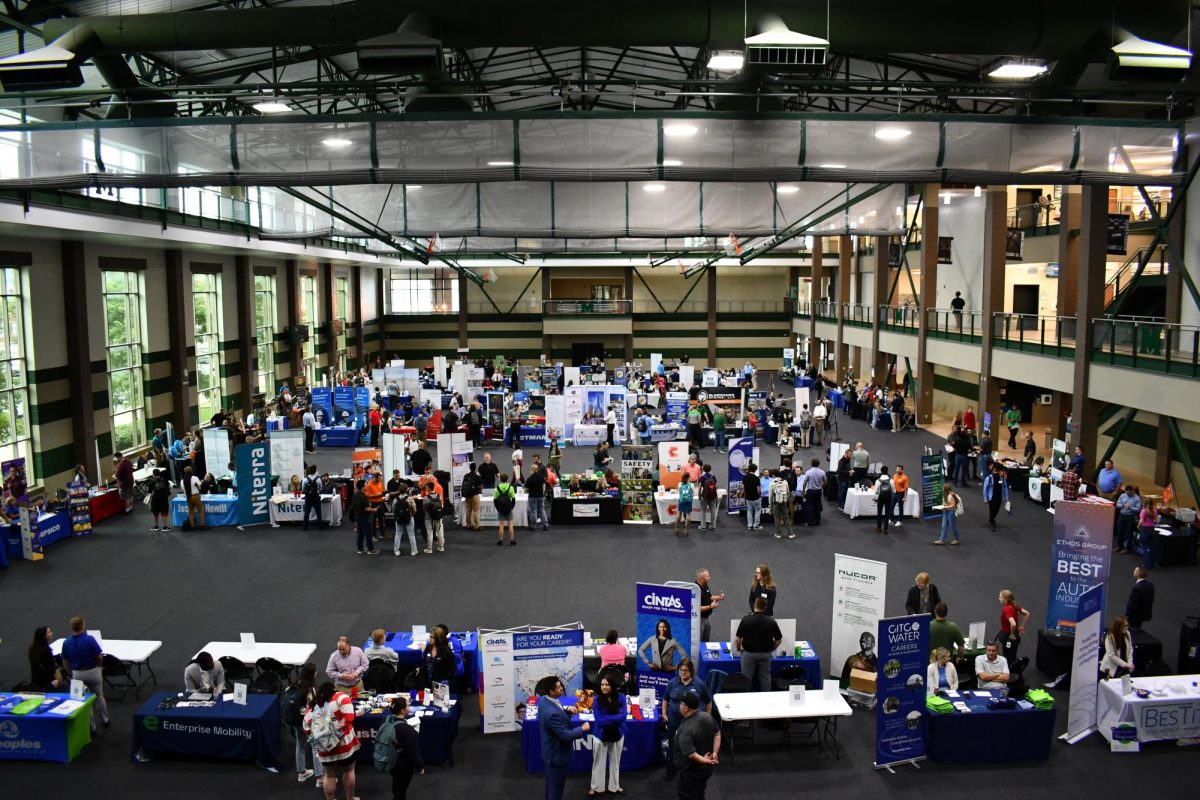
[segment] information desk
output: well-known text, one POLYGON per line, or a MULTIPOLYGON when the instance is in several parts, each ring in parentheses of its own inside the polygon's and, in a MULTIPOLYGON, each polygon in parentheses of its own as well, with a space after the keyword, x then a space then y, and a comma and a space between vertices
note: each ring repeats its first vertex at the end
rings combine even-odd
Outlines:
POLYGON ((207 652, 216 660, 228 656, 234 657, 251 666, 259 659, 265 657, 274 658, 286 666, 299 667, 308 662, 316 648, 314 643, 279 643, 257 642, 250 648, 244 647, 241 642, 214 642, 208 643, 197 652, 207 652))
MULTIPOLYGON (((678 517, 678 491, 661 491, 654 494, 659 523, 665 524, 673 524, 678 517)), ((701 501, 699 497, 699 487, 694 487, 695 493, 690 520, 698 524, 701 519, 701 501)), ((718 512, 727 496, 727 490, 719 487, 716 506, 718 512)))
MULTIPOLYGON (((626 730, 620 764, 621 772, 646 769, 655 766, 659 761, 657 729, 659 723, 654 709, 647 709, 642 719, 634 719, 631 715, 627 717, 626 730)), ((544 771, 544 764, 541 753, 540 728, 536 705, 530 704, 526 710, 526 718, 521 729, 521 749, 527 771, 536 773, 544 771)), ((593 740, 590 731, 585 737, 573 742, 573 753, 567 769, 572 772, 590 772, 593 764, 592 752, 593 740)), ((587 716, 574 715, 571 725, 578 726, 585 721, 594 722, 591 713, 587 711, 587 716)), ((571 704, 569 698, 563 698, 565 706, 571 704)), ((627 699, 627 710, 632 705, 627 699)))
POLYGON ((619 498, 605 495, 590 498, 574 497, 556 497, 552 499, 551 520, 554 525, 581 524, 623 524, 619 498))
POLYGON ((333 427, 315 429, 314 437, 315 444, 319 447, 347 447, 352 448, 357 446, 361 437, 360 429, 349 427, 345 428, 333 427))
POLYGON ((1200 674, 1174 676, 1132 678, 1131 683, 1132 690, 1143 689, 1151 693, 1144 699, 1132 692, 1122 696, 1122 682, 1118 679, 1100 681, 1097 705, 1098 727, 1103 736, 1111 742, 1113 726, 1119 723, 1131 723, 1136 726, 1138 742, 1194 738, 1200 735, 1200 674))
MULTIPOLYGON (((225 527, 239 525, 238 501, 237 497, 232 495, 202 495, 201 499, 204 510, 204 524, 210 527, 225 527)), ((171 498, 171 518, 173 527, 181 528, 187 520, 188 516, 187 501, 183 495, 176 495, 171 498)))
POLYGON ((68 713, 55 713, 55 709, 71 699, 69 694, 46 694, 43 706, 26 715, 14 715, 8 712, 27 697, 8 693, 0 693, 0 741, 5 742, 0 748, 0 760, 32 760, 70 763, 91 741, 90 727, 91 707, 96 697, 89 693, 81 705, 68 713))
MULTIPOLYGON (((269 506, 270 520, 273 527, 278 527, 280 522, 297 523, 303 523, 305 501, 303 497, 297 498, 293 495, 283 494, 274 494, 271 499, 269 506)), ((339 493, 321 495, 321 521, 335 527, 340 526, 342 522, 343 512, 342 499, 339 493)), ((310 523, 315 524, 315 520, 310 514, 310 523)))
MULTIPOLYGON (((719 693, 714 696, 714 705, 721 715, 722 725, 743 721, 790 719, 795 720, 813 719, 818 721, 818 743, 823 748, 825 741, 831 741, 836 755, 841 758, 836 738, 838 717, 852 717, 852 709, 837 689, 837 680, 825 680, 822 690, 805 691, 804 703, 793 703, 788 691, 732 693, 719 693)), ((722 742, 733 751, 733 738, 723 735, 722 742)))
POLYGON ((157 692, 134 712, 131 760, 136 763, 146 761, 156 755, 182 756, 231 761, 251 761, 268 770, 277 771, 281 739, 281 722, 278 696, 271 694, 248 694, 246 705, 234 704, 231 699, 219 699, 206 706, 159 708, 161 702, 178 696, 173 692, 157 692))
MULTIPOLYGON (((124 640, 103 638, 100 643, 104 653, 115 657, 126 665, 136 667, 136 682, 135 693, 148 682, 153 681, 157 686, 157 679, 150 663, 150 657, 162 647, 162 642, 155 640, 124 640)), ((51 644, 52 655, 60 656, 65 639, 60 637, 51 644)))
MULTIPOLYGON (((454 764, 453 746, 458 735, 461 707, 458 701, 447 711, 433 706, 417 706, 410 700, 410 718, 419 713, 418 737, 422 760, 428 765, 454 764)), ((367 703, 361 701, 355 703, 356 714, 353 726, 360 739, 360 747, 355 760, 361 764, 372 764, 375 733, 390 716, 390 712, 373 707, 367 703)))
POLYGON ((607 426, 603 424, 596 425, 592 424, 576 423, 573 427, 573 443, 577 446, 593 446, 601 442, 607 441, 607 426))
POLYGON ((118 491, 114 489, 89 496, 89 505, 91 516, 91 520, 94 525, 110 517, 123 513, 125 508, 125 503, 118 491))
POLYGON ((657 443, 658 442, 680 440, 686 438, 686 431, 684 427, 676 423, 665 423, 651 425, 650 432, 651 442, 657 443))
MULTIPOLYGON (((1048 758, 1054 738, 1055 709, 1036 709, 1026 702, 1027 708, 1005 709, 988 709, 989 698, 974 691, 958 691, 946 695, 951 702, 963 702, 970 711, 966 713, 956 709, 953 713, 941 714, 926 710, 926 733, 927 753, 932 760, 948 764, 982 764, 1043 761, 1048 758)), ((992 690, 991 696, 1001 696, 1003 692, 992 690)))
MULTIPOLYGON (((426 644, 424 640, 414 643, 412 632, 388 632, 384 644, 397 652, 398 660, 397 674, 401 677, 420 667, 423 650, 426 644)), ((458 676, 467 676, 468 682, 474 679, 478 658, 478 632, 452 632, 449 637, 450 644, 457 658, 461 659, 461 669, 455 671, 458 676)), ((363 644, 364 649, 371 646, 372 642, 368 641, 363 644)))
MULTIPOLYGON (((493 497, 492 490, 485 489, 480 497, 479 520, 480 526, 486 528, 498 526, 498 519, 493 497)), ((515 527, 529 527, 528 516, 528 496, 522 491, 517 491, 513 513, 513 522, 515 527)), ((466 505, 464 499, 460 498, 454 501, 455 514, 456 520, 460 526, 466 526, 466 505)))
MULTIPOLYGON (((796 645, 801 648, 802 657, 788 656, 776 656, 771 659, 771 673, 773 678, 786 668, 798 666, 804 668, 807 684, 811 689, 821 688, 823 678, 820 659, 808 641, 798 641, 796 645)), ((707 676, 710 670, 719 670, 730 674, 740 672, 740 656, 732 655, 728 642, 701 642, 701 656, 697 676, 702 683, 706 683, 707 676)))
MULTIPOLYGON (((851 486, 847 491, 843 512, 853 519, 863 515, 875 519, 876 511, 876 503, 873 489, 864 489, 851 486)), ((915 489, 909 488, 906 495, 903 507, 903 516, 917 518, 921 516, 920 495, 915 489)))

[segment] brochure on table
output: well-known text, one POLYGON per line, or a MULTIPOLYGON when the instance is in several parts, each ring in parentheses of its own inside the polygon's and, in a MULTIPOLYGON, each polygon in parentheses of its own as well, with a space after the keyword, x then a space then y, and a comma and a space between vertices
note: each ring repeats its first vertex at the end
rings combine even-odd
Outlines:
POLYGON ((1049 630, 1071 631, 1075 627, 1080 599, 1087 590, 1096 585, 1106 583, 1109 576, 1115 507, 1110 504, 1060 500, 1055 507, 1055 514, 1052 518, 1052 537, 1050 578, 1045 627, 1049 630))
MULTIPOLYGON (((651 670, 642 658, 654 662, 649 651, 657 646, 655 642, 659 625, 665 623, 669 629, 669 638, 675 640, 694 663, 699 662, 700 630, 700 588, 694 583, 671 581, 661 584, 636 583, 638 657, 637 661, 638 684, 641 689, 654 689, 656 702, 661 701, 675 672, 651 670)), ((675 653, 673 663, 677 664, 679 659, 675 653)))
POLYGON ((564 705, 572 704, 575 693, 583 688, 583 656, 584 634, 582 623, 576 622, 561 626, 551 627, 524 626, 505 630, 479 629, 478 688, 482 725, 484 734, 513 732, 520 730, 516 715, 516 705, 529 703, 534 696, 537 683, 546 676, 558 675, 566 689, 564 705))
POLYGON ((829 662, 830 675, 840 680, 843 688, 848 685, 851 669, 857 669, 876 672, 876 630, 880 619, 884 618, 887 563, 841 554, 835 554, 831 658, 829 662))
POLYGON ((929 661, 929 614, 879 619, 877 631, 878 654, 876 721, 876 752, 874 764, 876 768, 902 763, 914 762, 925 758, 925 717, 927 668, 929 661))
POLYGON ((304 452, 304 432, 301 428, 300 429, 274 430, 268 432, 269 451, 271 472, 280 476, 279 481, 281 486, 288 486, 293 475, 303 478, 305 473, 304 452))

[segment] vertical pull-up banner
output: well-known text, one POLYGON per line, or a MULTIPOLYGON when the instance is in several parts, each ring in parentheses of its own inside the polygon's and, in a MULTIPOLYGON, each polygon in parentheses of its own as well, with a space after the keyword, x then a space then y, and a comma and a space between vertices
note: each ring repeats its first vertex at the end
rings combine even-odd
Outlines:
POLYGON ((238 488, 238 521, 240 526, 268 523, 269 519, 269 506, 271 494, 270 463, 268 443, 259 443, 239 445, 235 451, 235 459, 238 488))
POLYGON ((1086 591, 1078 600, 1078 618, 1075 625, 1073 660, 1067 731, 1061 738, 1074 744, 1095 730, 1097 725, 1098 679, 1097 658, 1100 651, 1103 628, 1104 585, 1098 585, 1086 591))
POLYGON ((929 614, 883 619, 878 622, 879 655, 878 660, 876 718, 876 746, 875 767, 879 768, 902 762, 911 762, 925 758, 925 728, 924 715, 927 669, 929 658, 929 614))
POLYGON ((1107 582, 1110 567, 1112 534, 1115 508, 1110 504, 1060 500, 1054 507, 1051 576, 1047 606, 1046 629, 1071 631, 1076 624, 1080 599, 1088 589, 1107 582))
POLYGON ((671 583, 665 585, 637 583, 637 633, 638 651, 637 655, 638 687, 644 689, 655 689, 656 702, 661 700, 671 679, 675 677, 674 667, 684 655, 696 660, 699 636, 698 587, 693 584, 671 583), (666 640, 659 641, 659 628, 665 625, 666 640), (665 669, 668 663, 673 669, 665 669))

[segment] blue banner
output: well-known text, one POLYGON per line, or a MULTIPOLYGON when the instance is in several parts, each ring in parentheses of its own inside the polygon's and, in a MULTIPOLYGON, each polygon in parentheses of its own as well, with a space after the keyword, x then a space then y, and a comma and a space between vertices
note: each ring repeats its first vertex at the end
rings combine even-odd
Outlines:
POLYGON ((346 387, 340 386, 335 386, 332 391, 333 412, 331 425, 361 428, 358 424, 355 403, 355 388, 351 386, 346 387))
POLYGON ((727 511, 732 514, 742 512, 746 507, 743 482, 744 475, 742 468, 752 461, 753 453, 752 440, 748 438, 738 438, 730 441, 728 445, 728 480, 727 511))
POLYGON ((657 701, 661 701, 670 682, 676 675, 674 668, 685 655, 689 657, 692 650, 693 591, 686 587, 640 583, 636 585, 637 597, 637 668, 639 688, 654 688, 657 701), (662 669, 651 668, 647 663, 654 664, 659 645, 657 641, 659 627, 665 624, 667 641, 675 641, 680 649, 672 649, 662 657, 662 669), (665 669, 668 664, 672 669, 665 669))
POLYGON ((876 767, 922 759, 925 755, 925 717, 927 668, 929 663, 929 614, 882 619, 878 624, 878 654, 876 720, 876 767))
POLYGON ((271 486, 269 450, 268 443, 241 444, 235 450, 235 456, 238 492, 238 516, 242 526, 269 522, 269 506, 272 490, 271 486))
POLYGON ((668 392, 666 396, 665 409, 665 417, 667 422, 676 422, 680 424, 686 424, 686 417, 689 405, 689 397, 687 392, 668 392))
POLYGON ((313 387, 311 391, 311 401, 312 411, 316 418, 318 427, 332 426, 334 421, 331 391, 328 387, 313 387))
POLYGON ((367 426, 369 409, 372 401, 369 387, 356 387, 355 393, 356 425, 361 430, 367 426))
POLYGON ((545 676, 556 675, 562 680, 566 691, 564 705, 572 705, 577 694, 583 687, 583 628, 552 629, 518 632, 512 633, 512 658, 516 674, 514 703, 527 701, 537 680, 545 676))
POLYGON ((1106 582, 1109 576, 1112 534, 1115 508, 1110 504, 1060 500, 1056 503, 1053 525, 1051 577, 1048 595, 1046 629, 1069 631, 1074 629, 1078 618, 1079 600, 1088 589, 1106 582))

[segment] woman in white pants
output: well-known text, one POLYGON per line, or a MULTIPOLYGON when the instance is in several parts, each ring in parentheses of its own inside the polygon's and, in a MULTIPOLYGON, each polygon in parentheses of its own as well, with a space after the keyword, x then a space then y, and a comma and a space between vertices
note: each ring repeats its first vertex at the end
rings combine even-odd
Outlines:
POLYGON ((593 705, 594 723, 592 729, 592 745, 593 763, 589 797, 606 792, 625 794, 620 785, 620 762, 626 728, 626 698, 617 689, 609 675, 605 674, 601 677, 599 690, 595 697, 593 705))

